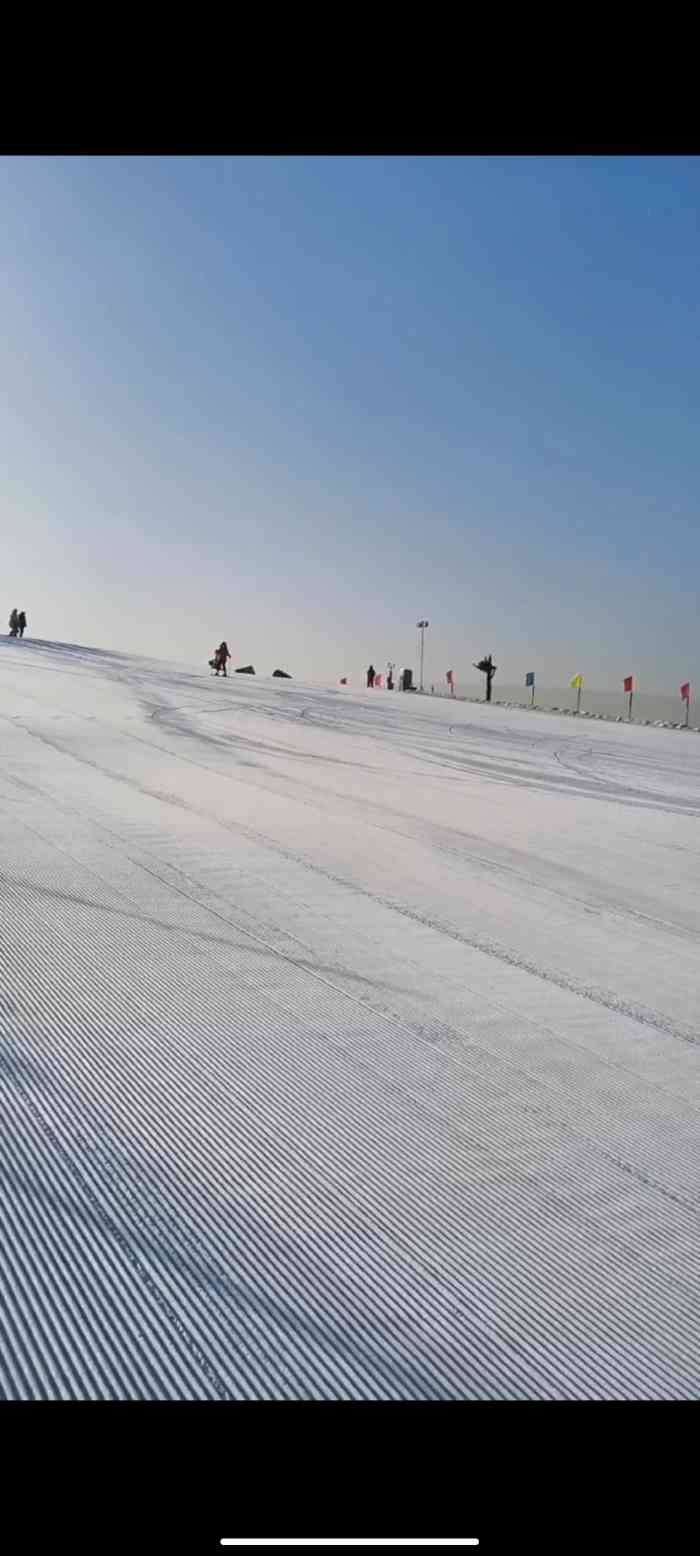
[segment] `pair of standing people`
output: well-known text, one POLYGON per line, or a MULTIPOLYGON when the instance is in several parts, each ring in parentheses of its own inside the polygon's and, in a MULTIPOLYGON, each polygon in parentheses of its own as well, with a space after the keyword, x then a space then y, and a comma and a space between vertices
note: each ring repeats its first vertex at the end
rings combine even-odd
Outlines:
POLYGON ((19 612, 13 608, 9 620, 9 636, 14 638, 18 637, 22 638, 27 626, 26 614, 23 610, 19 612))
MULTIPOLYGON (((376 685, 381 686, 382 682, 382 675, 377 673, 373 665, 371 663, 366 673, 367 679, 367 688, 370 689, 376 685)), ((387 678, 386 685, 388 690, 394 690, 393 670, 394 666, 390 662, 387 667, 387 678)))

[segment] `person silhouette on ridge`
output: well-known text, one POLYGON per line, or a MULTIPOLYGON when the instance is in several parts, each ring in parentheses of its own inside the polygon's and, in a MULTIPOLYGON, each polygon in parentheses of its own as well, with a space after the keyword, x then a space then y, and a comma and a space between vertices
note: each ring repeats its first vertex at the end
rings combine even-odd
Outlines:
POLYGON ((215 663, 215 673, 217 677, 222 670, 224 677, 228 676, 226 667, 227 662, 231 657, 226 641, 223 640, 216 651, 214 665, 215 663))

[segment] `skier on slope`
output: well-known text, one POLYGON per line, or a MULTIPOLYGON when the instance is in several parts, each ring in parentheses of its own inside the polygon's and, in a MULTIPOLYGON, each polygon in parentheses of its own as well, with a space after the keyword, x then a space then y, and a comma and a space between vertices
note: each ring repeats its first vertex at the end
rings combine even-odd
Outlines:
POLYGON ((16 608, 13 608, 9 618, 9 636, 13 638, 17 636, 18 630, 18 613, 16 608))
POLYGON ((23 609, 19 614, 17 619, 18 633, 20 638, 22 638, 27 626, 27 617, 23 609))

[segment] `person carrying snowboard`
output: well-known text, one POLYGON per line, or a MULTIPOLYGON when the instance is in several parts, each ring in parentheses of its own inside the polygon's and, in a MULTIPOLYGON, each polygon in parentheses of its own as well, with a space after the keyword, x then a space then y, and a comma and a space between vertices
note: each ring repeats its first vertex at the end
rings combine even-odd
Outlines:
POLYGON ((23 609, 19 614, 17 620, 19 638, 22 638, 27 626, 27 621, 25 613, 23 609))
POLYGON ((223 640, 216 651, 215 658, 215 673, 217 677, 222 670, 224 677, 228 676, 226 667, 227 662, 231 657, 226 641, 223 640))
POLYGON ((13 638, 17 637, 18 631, 18 613, 16 608, 13 608, 9 618, 9 636, 13 638))

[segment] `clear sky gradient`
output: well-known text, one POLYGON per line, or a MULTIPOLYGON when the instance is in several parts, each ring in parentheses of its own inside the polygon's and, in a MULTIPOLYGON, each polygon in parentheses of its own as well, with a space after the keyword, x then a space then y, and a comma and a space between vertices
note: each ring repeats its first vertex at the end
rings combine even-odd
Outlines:
POLYGON ((5 159, 0 164, 2 610, 25 607, 34 635, 203 662, 224 635, 237 662, 317 680, 357 679, 369 660, 417 664, 415 621, 427 615, 426 679, 477 679, 471 662, 491 650, 506 684, 535 669, 540 684, 561 685, 580 670, 590 686, 614 689, 631 672, 645 690, 673 691, 688 677, 700 686, 698 601, 700 454, 700 165, 696 159, 426 158, 5 159))

